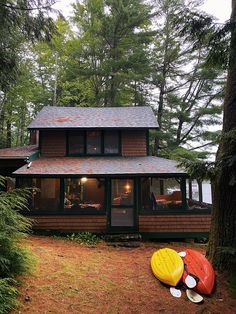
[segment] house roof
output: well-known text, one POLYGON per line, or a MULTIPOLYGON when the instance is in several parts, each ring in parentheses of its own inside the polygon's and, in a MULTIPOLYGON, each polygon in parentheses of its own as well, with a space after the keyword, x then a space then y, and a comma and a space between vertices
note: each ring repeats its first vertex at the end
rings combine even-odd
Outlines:
POLYGON ((24 166, 14 172, 15 175, 48 176, 58 176, 62 175, 67 176, 81 175, 85 176, 110 175, 148 175, 157 174, 161 175, 168 174, 185 175, 184 170, 177 167, 177 163, 175 161, 156 157, 147 156, 145 157, 94 157, 80 158, 76 157, 50 158, 41 158, 33 161, 31 167, 24 166))
POLYGON ((29 146, 16 147, 12 148, 8 148, 0 149, 0 159, 24 159, 38 152, 38 148, 37 145, 27 145, 29 146))
POLYGON ((141 128, 158 128, 158 124, 155 115, 150 107, 99 107, 59 107, 45 106, 38 114, 29 126, 29 129, 70 128, 141 128))

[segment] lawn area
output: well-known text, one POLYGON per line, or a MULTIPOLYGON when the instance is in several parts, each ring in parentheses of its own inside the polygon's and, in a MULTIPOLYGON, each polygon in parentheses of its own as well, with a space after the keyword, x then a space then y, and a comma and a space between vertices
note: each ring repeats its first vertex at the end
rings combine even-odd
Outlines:
POLYGON ((213 296, 204 298, 204 303, 196 305, 190 302, 184 292, 180 300, 171 296, 168 288, 164 286, 153 276, 150 266, 150 258, 155 250, 167 246, 181 251, 185 248, 193 245, 187 244, 145 243, 139 248, 123 248, 111 247, 103 242, 93 246, 88 246, 44 236, 31 236, 26 241, 38 261, 37 265, 31 275, 23 276, 19 299, 22 305, 13 313, 34 313, 39 314, 44 313, 96 313, 127 314, 132 313, 136 314, 163 313, 234 313, 236 306, 236 301, 230 297, 227 291, 227 284, 222 275, 217 277, 217 286, 213 296))

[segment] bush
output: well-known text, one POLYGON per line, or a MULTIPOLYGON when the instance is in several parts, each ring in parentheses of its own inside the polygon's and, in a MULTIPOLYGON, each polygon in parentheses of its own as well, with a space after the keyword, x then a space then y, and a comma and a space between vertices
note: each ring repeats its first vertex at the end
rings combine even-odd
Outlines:
POLYGON ((102 239, 98 236, 89 232, 82 232, 80 233, 74 233, 70 235, 67 235, 66 238, 68 240, 77 242, 81 244, 90 244, 88 245, 96 244, 102 241, 102 239))
POLYGON ((12 309, 15 308, 18 304, 16 297, 17 297, 16 281, 12 280, 14 279, 7 278, 3 278, 5 279, 0 279, 0 314, 7 313, 12 309))
MULTIPOLYGON (((24 273, 30 269, 30 259, 26 249, 18 244, 30 229, 31 224, 30 220, 22 216, 19 212, 19 209, 26 208, 27 200, 31 192, 29 189, 16 189, 6 192, 0 190, 0 313, 5 313, 11 309, 17 304, 16 297, 17 293, 15 277, 24 273)), ((0 188, 4 186, 5 180, 4 178, 0 176, 0 188)))

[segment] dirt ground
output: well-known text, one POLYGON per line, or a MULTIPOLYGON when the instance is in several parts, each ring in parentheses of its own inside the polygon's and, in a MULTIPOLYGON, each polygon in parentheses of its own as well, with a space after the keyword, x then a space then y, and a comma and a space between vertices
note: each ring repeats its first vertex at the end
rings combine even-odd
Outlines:
POLYGON ((24 314, 31 313, 41 314, 52 313, 58 314, 63 313, 77 314, 88 313, 132 314, 173 313, 203 314, 210 313, 236 313, 236 300, 231 298, 227 291, 227 283, 222 275, 217 275, 217 285, 215 291, 211 297, 204 297, 203 304, 194 304, 189 301, 184 291, 180 299, 175 298, 170 295, 168 288, 160 283, 151 273, 150 260, 154 251, 163 247, 169 247, 181 251, 192 244, 179 244, 155 243, 145 242, 141 248, 115 248, 103 243, 92 246, 88 246, 44 236, 32 236, 26 241, 32 252, 36 256, 37 264, 32 274, 23 277, 19 298, 21 305, 13 314, 20 313, 24 314))

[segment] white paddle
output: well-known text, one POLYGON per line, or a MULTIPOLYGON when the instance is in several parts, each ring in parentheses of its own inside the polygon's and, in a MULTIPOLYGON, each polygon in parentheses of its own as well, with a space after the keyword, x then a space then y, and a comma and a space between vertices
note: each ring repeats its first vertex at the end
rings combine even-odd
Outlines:
POLYGON ((170 287, 170 291, 171 295, 177 298, 180 298, 182 293, 181 294, 181 290, 179 289, 174 288, 176 287, 170 287))
POLYGON ((203 297, 199 294, 192 290, 188 289, 186 290, 186 294, 189 300, 194 303, 199 303, 203 301, 203 297))

